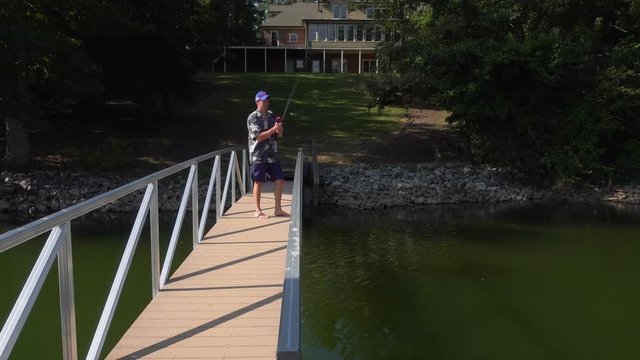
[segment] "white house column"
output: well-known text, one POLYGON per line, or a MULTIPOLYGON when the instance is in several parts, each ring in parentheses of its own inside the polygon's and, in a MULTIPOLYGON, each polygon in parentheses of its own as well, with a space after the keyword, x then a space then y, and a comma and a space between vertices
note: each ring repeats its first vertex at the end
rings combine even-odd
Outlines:
POLYGON ((323 71, 321 72, 325 73, 326 71, 326 50, 323 50, 323 71))
POLYGON ((223 63, 223 72, 226 73, 226 56, 227 58, 226 53, 226 47, 223 51, 224 62, 223 63))
POLYGON ((363 73, 362 72, 362 52, 363 51, 359 50, 359 74, 363 73))
POLYGON ((265 46, 264 51, 264 71, 266 74, 267 70, 267 49, 265 46))
POLYGON ((247 48, 244 48, 244 71, 246 74, 247 70, 247 48))
POLYGON ((379 70, 378 69, 379 65, 378 64, 378 60, 376 56, 376 73, 377 75, 379 70))
POLYGON ((341 50, 341 54, 340 69, 340 73, 343 73, 344 71, 343 66, 344 50, 341 50))
POLYGON ((285 47, 284 52, 284 71, 286 74, 287 70, 287 50, 285 47))

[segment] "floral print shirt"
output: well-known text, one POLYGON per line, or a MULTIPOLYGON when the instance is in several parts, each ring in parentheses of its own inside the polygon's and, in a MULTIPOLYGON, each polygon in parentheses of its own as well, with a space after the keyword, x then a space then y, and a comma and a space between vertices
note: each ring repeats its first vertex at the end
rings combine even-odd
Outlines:
POLYGON ((259 134, 272 128, 275 124, 275 118, 272 112, 268 110, 268 114, 266 118, 258 111, 256 110, 249 115, 247 119, 248 137, 248 141, 251 163, 273 163, 279 160, 277 144, 277 136, 276 134, 265 140, 260 142, 256 141, 259 134))

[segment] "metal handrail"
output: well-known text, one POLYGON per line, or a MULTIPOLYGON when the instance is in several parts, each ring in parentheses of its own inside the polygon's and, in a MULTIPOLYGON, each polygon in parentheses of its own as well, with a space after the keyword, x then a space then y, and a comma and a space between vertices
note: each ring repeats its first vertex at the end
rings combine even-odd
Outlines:
POLYGON ((35 221, 26 225, 0 235, 0 252, 2 252, 32 238, 42 234, 56 226, 74 219, 86 214, 107 204, 145 187, 149 183, 160 180, 176 173, 192 165, 232 151, 241 147, 231 147, 208 153, 152 174, 77 204, 35 221))
MULTIPOLYGON (((65 359, 77 359, 77 340, 75 324, 75 302, 71 245, 71 221, 111 202, 146 187, 146 191, 140 207, 90 347, 87 359, 95 359, 99 357, 132 260, 134 251, 141 234, 147 214, 149 213, 152 256, 152 296, 155 297, 166 281, 188 201, 191 193, 193 233, 193 247, 203 239, 203 229, 209 209, 214 183, 216 188, 216 221, 223 215, 225 204, 220 202, 220 163, 222 155, 231 153, 228 172, 232 173, 233 191, 237 179, 241 194, 245 195, 246 187, 247 151, 242 147, 231 147, 205 154, 147 176, 8 232, 0 235, 0 253, 49 231, 50 235, 0 333, 0 360, 8 359, 54 260, 58 258, 63 355, 65 359), (162 271, 160 274, 159 248, 159 224, 158 181, 189 167, 190 171, 162 271), (215 158, 201 219, 198 219, 198 163, 215 158), (240 172, 236 151, 241 149, 243 156, 241 177, 240 172)), ((226 199, 227 186, 222 198, 226 199)), ((235 193, 231 199, 235 201, 235 193)))
POLYGON ((277 360, 294 359, 298 360, 302 358, 300 331, 300 311, 301 307, 300 294, 300 265, 301 243, 302 226, 301 222, 302 216, 302 172, 304 157, 302 149, 299 149, 296 162, 292 195, 291 221, 289 229, 289 236, 288 240, 281 310, 277 350, 277 360))

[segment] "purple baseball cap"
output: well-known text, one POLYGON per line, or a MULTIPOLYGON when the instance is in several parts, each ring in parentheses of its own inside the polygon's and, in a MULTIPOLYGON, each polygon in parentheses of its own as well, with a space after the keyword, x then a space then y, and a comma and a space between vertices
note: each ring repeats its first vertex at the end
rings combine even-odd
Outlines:
POLYGON ((269 96, 265 91, 259 91, 255 96, 255 101, 262 101, 266 100, 270 98, 270 94, 269 96))

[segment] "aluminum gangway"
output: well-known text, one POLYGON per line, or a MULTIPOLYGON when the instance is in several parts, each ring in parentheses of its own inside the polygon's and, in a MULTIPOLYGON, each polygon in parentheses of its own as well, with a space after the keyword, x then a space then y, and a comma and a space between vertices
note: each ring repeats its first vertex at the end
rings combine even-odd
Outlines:
MULTIPOLYGON (((62 349, 64 359, 78 359, 71 226, 71 221, 129 194, 146 190, 85 359, 99 359, 105 353, 103 346, 145 222, 149 218, 152 254, 151 269, 152 301, 107 357, 112 358, 260 358, 301 359, 300 326, 300 253, 302 202, 302 172, 304 157, 302 150, 298 150, 293 183, 285 187, 282 206, 291 212, 291 218, 273 217, 264 221, 253 218, 253 200, 246 190, 249 185, 246 148, 232 147, 206 154, 155 173, 1 235, 0 253, 49 231, 48 238, 0 333, 0 360, 8 359, 54 261, 58 260, 62 349), (158 184, 162 179, 187 169, 189 173, 173 230, 162 266, 160 262, 158 184), (193 251, 170 278, 169 272, 189 201, 191 205, 193 240, 193 251), (203 206, 198 205, 198 164, 214 161, 203 206), (216 223, 205 235, 205 223, 215 195, 216 223), (222 158, 228 154, 228 167, 224 184, 224 191, 220 192, 222 158), (236 202, 236 182, 241 196, 236 202), (231 207, 226 206, 229 191, 231 207)), ((263 208, 267 209, 274 201, 266 186, 262 199, 263 208)))

